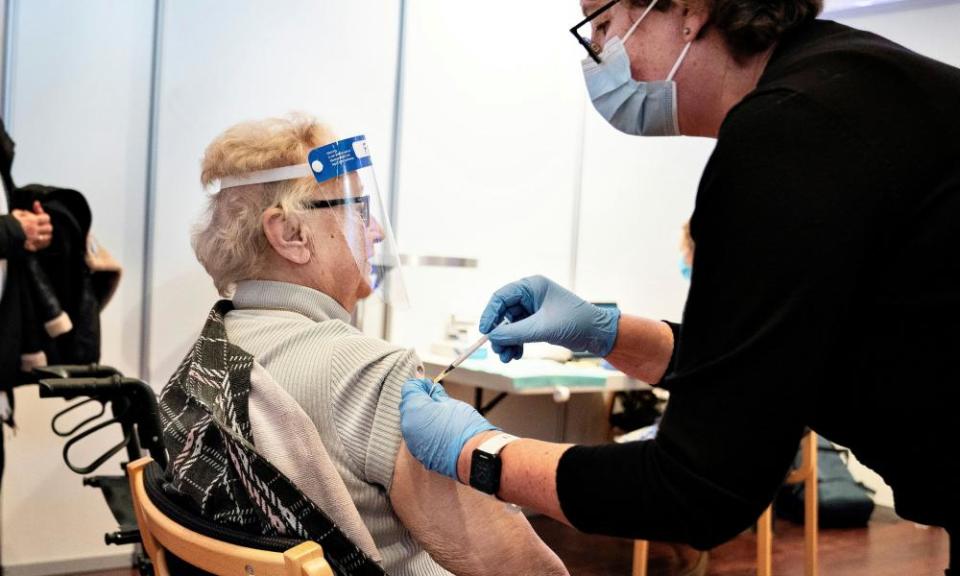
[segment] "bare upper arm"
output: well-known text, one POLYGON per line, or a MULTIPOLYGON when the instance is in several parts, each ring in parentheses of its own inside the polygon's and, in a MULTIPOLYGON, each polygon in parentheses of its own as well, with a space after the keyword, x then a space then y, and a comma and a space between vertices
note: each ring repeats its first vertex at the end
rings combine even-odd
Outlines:
POLYGON ((428 471, 414 459, 405 446, 401 444, 396 461, 390 493, 391 502, 397 515, 418 542, 446 569, 461 576, 491 574, 491 566, 497 566, 495 572, 508 574, 567 575, 567 571, 560 560, 539 538, 521 511, 510 511, 505 503, 460 484, 451 479, 428 471))

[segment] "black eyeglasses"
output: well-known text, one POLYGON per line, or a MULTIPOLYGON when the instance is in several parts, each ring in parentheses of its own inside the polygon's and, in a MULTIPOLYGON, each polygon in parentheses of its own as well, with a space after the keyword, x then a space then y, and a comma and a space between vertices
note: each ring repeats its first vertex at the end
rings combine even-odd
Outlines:
POLYGON ((597 63, 601 63, 600 54, 602 49, 592 38, 592 28, 589 23, 614 6, 620 0, 612 0, 590 14, 570 29, 570 31, 577 40, 580 45, 584 47, 590 57, 597 63), (587 33, 585 38, 580 32, 583 27, 587 27, 587 33))
POLYGON ((365 226, 370 226, 370 210, 369 206, 370 198, 367 194, 363 196, 318 200, 313 200, 307 205, 311 208, 316 209, 324 209, 347 205, 360 204, 361 216, 365 226))

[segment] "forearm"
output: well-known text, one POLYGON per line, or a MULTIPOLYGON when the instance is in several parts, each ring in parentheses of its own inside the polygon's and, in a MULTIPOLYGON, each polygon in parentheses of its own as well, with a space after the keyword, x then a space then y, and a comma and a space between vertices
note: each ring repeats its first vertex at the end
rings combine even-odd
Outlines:
POLYGON ((658 383, 663 377, 670 362, 675 344, 672 330, 665 322, 627 315, 622 315, 619 322, 616 341, 613 350, 606 356, 606 360, 623 372, 630 376, 652 384, 658 383))
MULTIPOLYGON (((529 439, 520 439, 507 445, 500 453, 502 466, 499 495, 501 499, 544 514, 569 525, 570 523, 561 509, 556 488, 556 472, 561 456, 573 445, 552 443, 529 439)), ((473 437, 464 447, 458 461, 458 475, 462 483, 469 483, 471 457, 475 448, 497 432, 487 432, 473 437)))
POLYGON ((494 572, 506 574, 564 576, 568 574, 561 561, 539 538, 523 514, 518 511, 509 511, 506 504, 447 478, 427 471, 402 447, 398 456, 390 495, 395 511, 417 541, 446 569, 461 576, 484 575, 494 572))
MULTIPOLYGON (((745 500, 710 480, 693 472, 669 456, 654 441, 584 447, 522 439, 507 445, 501 452, 502 467, 499 498, 547 515, 579 530, 625 538, 684 541, 706 550, 730 538, 754 520, 769 500, 770 494, 755 494, 752 501, 745 500)), ((458 473, 461 478, 469 478, 469 456, 475 447, 494 433, 484 433, 468 442, 458 461, 458 473)), ((783 478, 782 469, 772 466, 763 474, 769 478, 783 478)))

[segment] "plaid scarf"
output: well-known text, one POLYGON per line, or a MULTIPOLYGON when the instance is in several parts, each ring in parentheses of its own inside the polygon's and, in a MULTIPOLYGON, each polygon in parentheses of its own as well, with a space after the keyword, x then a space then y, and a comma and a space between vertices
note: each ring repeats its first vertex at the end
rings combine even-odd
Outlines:
POLYGON ((167 488, 181 495, 199 510, 200 515, 212 521, 250 534, 308 539, 321 545, 327 560, 338 575, 386 575, 383 569, 342 533, 329 517, 258 453, 254 446, 248 410, 254 356, 227 341, 223 317, 234 308, 230 301, 222 300, 213 307, 200 336, 161 393, 159 401, 165 444, 169 459, 167 488))

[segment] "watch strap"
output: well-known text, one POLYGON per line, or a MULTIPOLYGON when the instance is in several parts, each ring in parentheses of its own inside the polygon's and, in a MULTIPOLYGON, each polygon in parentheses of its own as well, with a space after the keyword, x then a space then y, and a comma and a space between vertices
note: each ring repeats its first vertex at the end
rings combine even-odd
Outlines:
POLYGON ((506 433, 501 432, 486 440, 477 447, 477 450, 485 452, 489 454, 496 455, 507 445, 512 442, 520 439, 519 437, 506 433))

